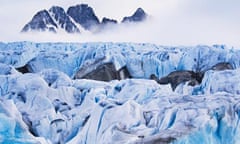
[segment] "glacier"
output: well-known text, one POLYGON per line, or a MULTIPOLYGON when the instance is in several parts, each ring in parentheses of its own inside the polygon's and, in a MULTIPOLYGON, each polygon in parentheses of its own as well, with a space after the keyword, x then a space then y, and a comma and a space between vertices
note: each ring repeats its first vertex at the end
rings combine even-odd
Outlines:
POLYGON ((208 46, 204 45, 192 46, 163 46, 145 43, 113 43, 109 42, 81 43, 45 43, 23 42, 12 42, 10 43, 0 43, 0 130, 0 143, 42 144, 73 144, 80 143, 95 144, 121 143, 138 144, 166 143, 181 144, 206 143, 213 144, 233 144, 240 143, 240 128, 239 124, 240 112, 240 50, 222 45, 208 46), (113 80, 108 82, 85 79, 74 79, 74 75, 82 68, 99 59, 103 59, 103 63, 113 62, 117 71, 126 65, 132 78, 120 80, 113 80), (152 73, 159 78, 163 77, 174 71, 187 70, 204 72, 204 77, 199 85, 191 86, 186 82, 179 84, 174 91, 169 84, 159 84, 149 78, 152 73), (233 66, 233 70, 216 71, 210 68, 220 62, 228 62, 233 66), (29 73, 20 73, 19 68, 28 67, 29 73))

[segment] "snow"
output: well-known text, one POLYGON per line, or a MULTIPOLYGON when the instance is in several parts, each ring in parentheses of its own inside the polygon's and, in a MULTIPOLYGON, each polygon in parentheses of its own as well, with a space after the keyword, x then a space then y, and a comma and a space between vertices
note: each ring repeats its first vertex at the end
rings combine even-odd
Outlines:
POLYGON ((0 95, 0 143, 65 143, 69 144, 82 143, 117 143, 172 143, 176 144, 209 143, 231 144, 240 143, 240 128, 239 124, 240 112, 240 87, 239 82, 240 78, 239 57, 240 51, 222 46, 218 46, 172 47, 160 46, 152 44, 122 43, 47 43, 16 42, 12 43, 0 43, 0 95), (133 79, 115 80, 107 82, 83 79, 72 79, 78 70, 99 59, 103 59, 103 62, 113 62, 117 70, 126 65, 133 79), (205 75, 200 85, 190 86, 186 83, 181 83, 174 92, 170 85, 160 85, 153 80, 148 79, 152 73, 160 78, 176 70, 185 70, 204 71, 205 75), (210 70, 212 66, 221 62, 228 62, 233 65, 234 70, 215 71, 210 70), (32 73, 22 74, 15 69, 27 65, 31 68, 32 73))

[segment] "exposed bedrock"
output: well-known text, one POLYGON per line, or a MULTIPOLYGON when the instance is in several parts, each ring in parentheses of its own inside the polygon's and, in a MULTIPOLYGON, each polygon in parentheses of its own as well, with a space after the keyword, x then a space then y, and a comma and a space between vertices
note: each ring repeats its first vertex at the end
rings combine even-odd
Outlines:
MULTIPOLYGON (((106 63, 104 63, 104 59, 100 59, 92 63, 86 63, 82 68, 78 70, 74 77, 74 79, 89 79, 101 81, 121 80, 129 78, 131 78, 131 76, 127 67, 125 66, 118 70, 117 71, 114 64, 110 62, 106 63)), ((182 70, 178 71, 174 71, 170 73, 166 76, 162 77, 159 79, 156 75, 152 74, 149 78, 154 80, 159 84, 170 84, 173 90, 175 90, 178 85, 182 83, 188 82, 188 85, 193 86, 195 86, 201 84, 203 78, 206 71, 198 72, 196 72, 188 70, 182 70)), ((230 63, 226 62, 220 62, 222 63, 218 63, 210 68, 209 70, 220 71, 233 69, 233 67, 230 63)), ((26 65, 22 67, 16 68, 16 70, 22 73, 32 73, 31 67, 27 64, 26 65)))
POLYGON ((172 89, 175 90, 176 87, 180 84, 185 82, 189 82, 189 85, 193 86, 197 85, 201 83, 203 77, 203 73, 196 73, 192 71, 175 71, 173 72, 172 72, 168 75, 159 79, 154 75, 151 75, 150 78, 156 80, 157 83, 162 84, 171 84, 172 89))
POLYGON ((223 62, 219 63, 211 67, 211 70, 215 70, 220 71, 225 70, 229 70, 233 69, 233 67, 230 63, 226 62, 223 62))
POLYGON ((94 69, 88 73, 84 74, 84 69, 80 69, 74 77, 76 79, 90 79, 102 81, 109 81, 118 79, 119 80, 129 78, 131 77, 126 66, 125 66, 118 70, 116 70, 115 65, 112 63, 105 63, 97 66, 95 65, 89 65, 89 68, 92 69, 94 69))
MULTIPOLYGON (((159 79, 153 74, 150 77, 150 79, 152 79, 156 81, 157 83, 162 84, 171 84, 172 89, 175 90, 178 85, 182 83, 188 82, 188 85, 193 86, 201 84, 202 80, 204 76, 205 71, 201 72, 197 72, 186 70, 182 70, 180 71, 176 71, 172 72, 166 76, 159 79)), ((221 71, 226 70, 232 70, 233 68, 231 64, 227 62, 221 62, 211 67, 209 70, 221 71)))

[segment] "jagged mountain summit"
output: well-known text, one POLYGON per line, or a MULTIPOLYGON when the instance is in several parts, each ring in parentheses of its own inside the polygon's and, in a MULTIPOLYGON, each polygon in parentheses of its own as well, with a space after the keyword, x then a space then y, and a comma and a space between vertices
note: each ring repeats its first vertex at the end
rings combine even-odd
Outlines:
POLYGON ((93 9, 86 4, 80 4, 82 5, 78 5, 70 7, 67 11, 67 14, 72 17, 74 21, 80 24, 84 29, 89 30, 93 29, 93 27, 97 27, 100 23, 99 19, 98 18, 95 14, 93 9))
POLYGON ((63 8, 57 6, 53 6, 48 10, 43 10, 37 13, 28 24, 26 24, 22 30, 22 32, 35 31, 47 31, 56 33, 59 30, 57 29, 62 29, 69 33, 79 33, 80 31, 78 28, 71 19, 65 12, 63 8))
MULTIPOLYGON (((68 8, 66 12, 65 11, 62 7, 57 6, 53 6, 48 10, 42 10, 38 12, 33 17, 31 21, 25 25, 21 31, 21 32, 38 31, 47 31, 56 33, 60 30, 66 31, 68 33, 80 33, 80 27, 88 31, 94 32, 99 31, 101 31, 101 29, 105 28, 106 25, 114 25, 118 24, 118 21, 113 19, 104 17, 101 22, 95 13, 93 8, 86 4, 77 4, 79 5, 72 6, 68 8)), ((129 22, 141 22, 145 20, 147 16, 147 15, 142 8, 138 8, 135 13, 131 16, 123 18, 122 23, 129 22)))
POLYGON ((26 24, 22 30, 24 32, 30 31, 30 30, 47 31, 56 32, 56 30, 58 27, 57 25, 52 18, 47 10, 41 10, 43 11, 39 11, 36 15, 35 14, 31 21, 27 24, 26 24))
POLYGON ((147 14, 145 12, 142 8, 138 8, 132 16, 125 17, 123 18, 122 23, 131 22, 139 22, 143 21, 147 18, 147 14))
POLYGON ((51 15, 55 20, 59 26, 65 30, 70 33, 80 32, 80 31, 70 18, 65 12, 63 8, 57 6, 53 6, 53 7, 49 9, 49 11, 51 15))

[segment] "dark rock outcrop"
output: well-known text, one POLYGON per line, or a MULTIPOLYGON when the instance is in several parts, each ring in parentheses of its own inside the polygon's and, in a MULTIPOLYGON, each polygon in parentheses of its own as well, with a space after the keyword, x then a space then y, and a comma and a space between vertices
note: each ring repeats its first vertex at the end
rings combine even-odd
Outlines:
POLYGON ((215 70, 220 71, 225 70, 229 70, 233 69, 233 67, 230 63, 226 62, 221 62, 223 63, 219 63, 215 65, 211 68, 211 70, 215 70))
MULTIPOLYGON (((205 71, 201 72, 196 72, 184 70, 185 71, 176 71, 172 72, 168 75, 159 79, 153 74, 150 77, 150 79, 155 80, 157 83, 162 84, 171 84, 172 89, 175 90, 178 85, 185 82, 188 82, 188 85, 195 86, 195 85, 199 85, 201 83, 204 76, 205 71)), ((233 69, 232 65, 230 63, 226 62, 221 62, 223 63, 219 63, 213 66, 208 70, 217 70, 215 71, 229 70, 233 69)))
POLYGON ((71 21, 70 17, 66 14, 63 8, 56 6, 54 6, 50 8, 49 11, 52 16, 61 28, 65 30, 66 32, 71 33, 79 33, 80 31, 75 24, 71 21))
POLYGON ((83 28, 87 30, 91 30, 96 27, 98 27, 98 26, 100 23, 98 18, 95 14, 93 9, 86 4, 81 4, 79 5, 73 6, 68 8, 67 13, 67 14, 73 18, 75 22, 79 23, 83 28))
POLYGON ((56 32, 56 30, 58 27, 57 25, 51 17, 47 10, 41 10, 43 11, 39 11, 36 15, 35 14, 31 21, 27 24, 26 24, 22 30, 22 32, 26 32, 31 30, 36 31, 45 31, 56 32))
POLYGON ((130 74, 126 66, 121 68, 122 69, 116 70, 114 63, 105 63, 97 62, 92 64, 91 64, 87 66, 88 68, 83 67, 75 74, 74 79, 90 79, 102 81, 120 80, 124 79, 131 78, 130 74), (91 69, 91 71, 88 70, 91 69))
MULTIPOLYGON (((86 79, 90 79, 102 81, 110 81, 118 78, 117 73, 116 69, 115 71, 115 66, 111 63, 108 63, 101 65, 91 72, 80 78, 86 79)), ((76 76, 75 78, 77 78, 76 76)))
POLYGON ((101 24, 105 25, 112 24, 117 24, 117 20, 111 19, 104 17, 102 20, 101 24))
POLYGON ((117 71, 117 79, 120 80, 127 79, 128 78, 132 78, 132 77, 129 72, 126 66, 123 67, 117 71))
POLYGON ((23 73, 23 74, 26 73, 31 73, 31 72, 27 65, 25 65, 25 66, 17 68, 16 69, 17 71, 23 73))
POLYGON ((189 85, 194 86, 201 83, 203 76, 203 74, 201 73, 196 73, 192 71, 176 71, 172 72, 168 75, 159 79, 154 75, 151 75, 150 78, 151 79, 155 80, 157 83, 162 84, 168 84, 170 83, 173 90, 175 90, 178 85, 185 82, 189 82, 189 85))
POLYGON ((117 26, 118 23, 117 20, 111 19, 104 17, 102 20, 98 30, 98 32, 101 32, 110 28, 115 28, 113 27, 117 26))
POLYGON ((123 18, 122 23, 136 22, 140 22, 144 21, 147 17, 147 15, 142 8, 138 8, 132 16, 126 17, 123 18))

